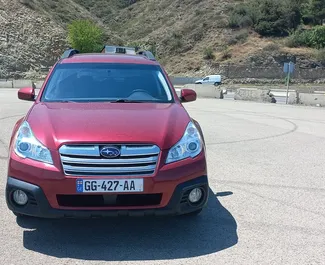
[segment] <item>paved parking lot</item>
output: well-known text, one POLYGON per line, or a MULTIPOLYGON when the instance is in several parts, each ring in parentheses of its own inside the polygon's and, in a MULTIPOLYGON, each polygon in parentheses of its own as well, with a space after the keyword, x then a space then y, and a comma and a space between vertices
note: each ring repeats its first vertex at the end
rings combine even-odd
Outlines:
POLYGON ((6 207, 4 194, 7 162, 6 158, 9 139, 13 125, 28 109, 31 103, 19 101, 16 96, 17 90, 0 89, 0 224, 0 255, 2 264, 160 264, 324 264, 325 242, 325 109, 317 108, 209 99, 201 99, 186 105, 191 115, 201 123, 207 144, 211 193, 208 208, 199 216, 193 219, 186 218, 78 220, 61 220, 17 219, 6 207))

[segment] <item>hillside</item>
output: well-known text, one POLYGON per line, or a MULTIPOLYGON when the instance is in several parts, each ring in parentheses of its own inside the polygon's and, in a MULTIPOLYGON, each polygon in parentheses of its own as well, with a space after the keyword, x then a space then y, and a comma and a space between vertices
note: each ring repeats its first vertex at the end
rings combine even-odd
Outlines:
POLYGON ((282 38, 262 38, 255 32, 249 29, 232 29, 228 27, 228 17, 231 9, 237 1, 233 0, 139 0, 15 0, 0 0, 0 78, 12 77, 37 76, 40 68, 51 66, 61 54, 64 48, 68 47, 66 40, 67 23, 78 18, 89 18, 95 21, 105 29, 107 44, 122 44, 127 45, 140 44, 147 47, 155 47, 159 60, 171 75, 194 75, 198 76, 214 72, 220 63, 234 63, 246 65, 267 65, 279 63, 284 56, 298 55, 298 60, 307 65, 315 64, 312 59, 314 50, 307 48, 286 48, 282 38), (208 54, 214 54, 215 59, 209 61, 204 57, 208 54))

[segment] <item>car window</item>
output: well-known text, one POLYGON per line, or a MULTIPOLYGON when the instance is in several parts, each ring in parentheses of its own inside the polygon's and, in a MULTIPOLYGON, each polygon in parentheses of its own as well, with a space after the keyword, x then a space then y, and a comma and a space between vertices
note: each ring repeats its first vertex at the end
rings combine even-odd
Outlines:
POLYGON ((202 80, 204 81, 208 81, 209 79, 209 77, 206 77, 202 80))
POLYGON ((73 63, 65 64, 63 63, 56 66, 47 83, 40 101, 83 101, 87 102, 102 101, 114 101, 122 99, 133 100, 147 102, 173 102, 173 97, 170 88, 160 67, 156 65, 121 64, 111 63, 73 63))

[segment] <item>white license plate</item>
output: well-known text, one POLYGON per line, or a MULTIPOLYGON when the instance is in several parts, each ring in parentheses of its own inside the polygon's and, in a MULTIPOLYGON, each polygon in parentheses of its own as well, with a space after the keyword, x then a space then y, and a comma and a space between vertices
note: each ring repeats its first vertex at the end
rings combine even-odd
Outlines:
POLYGON ((99 192, 103 193, 116 192, 142 192, 143 190, 143 179, 102 179, 98 180, 94 179, 77 179, 76 182, 76 191, 79 193, 90 193, 99 192))

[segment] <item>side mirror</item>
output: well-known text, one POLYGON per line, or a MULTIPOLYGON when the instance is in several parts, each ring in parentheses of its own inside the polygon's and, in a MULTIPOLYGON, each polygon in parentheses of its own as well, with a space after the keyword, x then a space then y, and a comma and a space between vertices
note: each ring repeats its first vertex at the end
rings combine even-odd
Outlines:
POLYGON ((191 102, 196 100, 197 96, 196 92, 194 90, 190 89, 183 89, 181 90, 181 94, 180 98, 181 102, 191 102))
POLYGON ((35 101, 35 89, 32 87, 25 87, 27 88, 23 88, 19 89, 18 94, 18 98, 22 100, 29 101, 35 101))

